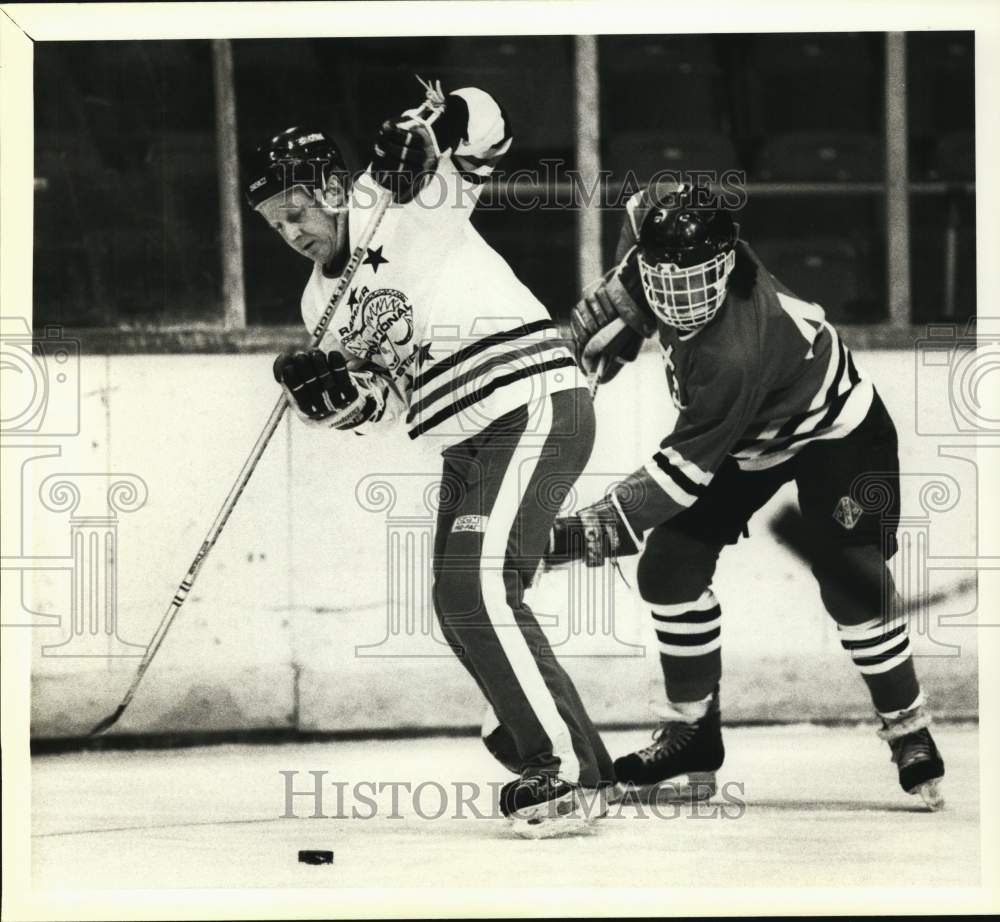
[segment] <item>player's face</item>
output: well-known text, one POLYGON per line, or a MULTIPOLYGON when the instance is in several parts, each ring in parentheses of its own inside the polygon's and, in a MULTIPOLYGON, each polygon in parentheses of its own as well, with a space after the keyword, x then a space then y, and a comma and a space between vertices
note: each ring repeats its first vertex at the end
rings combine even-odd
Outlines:
POLYGON ((665 276, 669 277, 670 303, 677 308, 687 308, 693 304, 692 289, 695 284, 691 276, 683 272, 664 272, 665 276))
POLYGON ((342 220, 343 215, 302 186, 295 186, 286 193, 279 194, 263 202, 257 209, 268 223, 292 249, 309 259, 322 265, 332 262, 346 243, 345 233, 346 221, 342 220))

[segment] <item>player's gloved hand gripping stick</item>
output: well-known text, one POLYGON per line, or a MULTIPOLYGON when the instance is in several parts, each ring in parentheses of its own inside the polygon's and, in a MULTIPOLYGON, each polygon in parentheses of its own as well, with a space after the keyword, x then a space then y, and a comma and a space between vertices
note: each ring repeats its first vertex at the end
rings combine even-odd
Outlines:
POLYGON ((613 493, 571 515, 561 516, 555 520, 543 559, 546 568, 551 569, 576 560, 583 560, 588 567, 601 567, 607 559, 614 561, 619 557, 634 555, 639 551, 641 539, 629 526, 613 493))
MULTIPOLYGON (((100 721, 89 734, 95 736, 109 729, 118 721, 132 700, 145 673, 161 645, 168 630, 191 590, 208 554, 217 541, 288 407, 288 395, 283 391, 183 579, 180 583, 140 662, 133 680, 115 711, 100 721)), ((312 333, 310 348, 316 350, 325 336, 331 319, 341 302, 357 271, 393 197, 388 191, 377 202, 368 223, 332 293, 328 304, 312 333)), ((444 103, 439 89, 424 83, 427 94, 425 104, 404 114, 411 117, 412 126, 427 125, 441 112, 444 103)))

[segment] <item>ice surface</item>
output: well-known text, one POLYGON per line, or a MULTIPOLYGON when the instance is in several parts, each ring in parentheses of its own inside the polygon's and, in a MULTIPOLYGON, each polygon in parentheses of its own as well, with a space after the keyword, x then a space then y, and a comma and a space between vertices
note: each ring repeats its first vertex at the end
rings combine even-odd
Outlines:
MULTIPOLYGON (((226 887, 334 888, 619 886, 643 887, 976 885, 979 881, 979 799, 977 729, 970 726, 937 727, 935 734, 947 764, 945 811, 933 815, 899 789, 888 749, 868 727, 735 727, 726 731, 727 761, 719 776, 720 794, 697 810, 660 807, 660 817, 627 806, 599 823, 589 836, 535 842, 512 838, 503 819, 477 818, 468 800, 475 784, 481 789, 474 806, 487 815, 492 809, 490 784, 508 778, 474 738, 344 741, 275 745, 230 745, 159 751, 72 753, 33 758, 33 874, 38 889, 226 887), (295 790, 312 790, 310 771, 324 772, 322 812, 342 818, 313 819, 313 798, 295 797, 291 806, 299 818, 285 818, 285 779, 279 772, 293 770, 295 790), (371 814, 369 783, 426 783, 417 800, 402 787, 382 789, 373 819, 352 818, 350 813, 371 814), (333 849, 335 864, 315 867, 297 863, 298 849, 333 849), (464 782, 465 806, 457 804, 455 782, 464 782), (448 799, 443 817, 430 818, 441 809, 442 790, 448 799), (336 781, 341 783, 342 803, 338 810, 336 781)), ((610 750, 617 755, 645 741, 642 731, 606 733, 610 750)))

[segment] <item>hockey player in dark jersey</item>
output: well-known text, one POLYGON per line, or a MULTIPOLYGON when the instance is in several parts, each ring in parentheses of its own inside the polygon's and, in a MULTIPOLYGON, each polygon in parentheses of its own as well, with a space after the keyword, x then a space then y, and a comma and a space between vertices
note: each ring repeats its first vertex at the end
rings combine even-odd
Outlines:
POLYGON ((666 688, 667 709, 651 745, 616 760, 617 780, 645 794, 686 774, 694 796, 710 794, 724 757, 719 706, 721 611, 711 585, 721 548, 736 543, 750 518, 785 482, 796 482, 800 507, 807 524, 832 549, 828 560, 812 564, 824 605, 837 624, 840 638, 865 681, 904 790, 920 794, 932 810, 943 804, 938 784, 944 765, 928 729, 929 719, 911 657, 905 616, 899 615, 887 561, 894 553, 899 510, 897 436, 885 406, 818 305, 800 300, 765 269, 726 210, 694 208, 691 186, 673 183, 644 189, 629 201, 614 271, 573 309, 572 330, 584 370, 600 381, 610 380, 636 353, 644 337, 658 336, 670 397, 679 413, 675 427, 651 458, 594 505, 556 521, 550 548, 550 562, 582 557, 593 567, 607 558, 641 552, 637 587, 654 620, 666 688), (870 577, 846 586, 844 569, 870 577))

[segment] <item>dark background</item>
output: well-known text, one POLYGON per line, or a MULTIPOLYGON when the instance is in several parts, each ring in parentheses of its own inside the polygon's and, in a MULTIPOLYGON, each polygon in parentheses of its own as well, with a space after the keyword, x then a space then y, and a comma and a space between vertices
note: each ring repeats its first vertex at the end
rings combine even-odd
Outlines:
MULTIPOLYGON (((703 36, 618 36, 599 39, 602 162, 619 180, 631 169, 641 179, 658 169, 744 169, 753 186, 740 220, 745 236, 778 276, 804 297, 821 302, 834 320, 876 324, 885 318, 886 262, 883 192, 850 185, 884 180, 884 35, 880 33, 703 36), (780 191, 789 182, 837 182, 836 194, 780 191)), ((168 327, 221 321, 219 214, 211 48, 209 41, 36 43, 35 114, 34 314, 36 325, 168 327)), ((542 158, 558 158, 574 166, 574 49, 572 37, 243 40, 232 42, 240 152, 292 123, 319 124, 339 138, 354 168, 364 167, 366 148, 382 120, 416 104, 423 96, 413 74, 442 80, 446 89, 472 84, 494 93, 510 114, 516 140, 504 169, 536 168, 542 158)), ((913 33, 907 37, 913 322, 942 318, 946 279, 945 234, 957 241, 953 320, 975 316, 975 196, 958 183, 974 181, 974 54, 972 33, 913 33)), ((477 213, 474 223, 557 317, 564 317, 576 296, 576 215, 571 209, 527 212, 507 207, 477 213)), ((299 295, 310 268, 247 209, 243 217, 248 325, 299 323, 299 295)), ((604 216, 604 264, 610 262, 622 212, 608 209, 604 216)))

